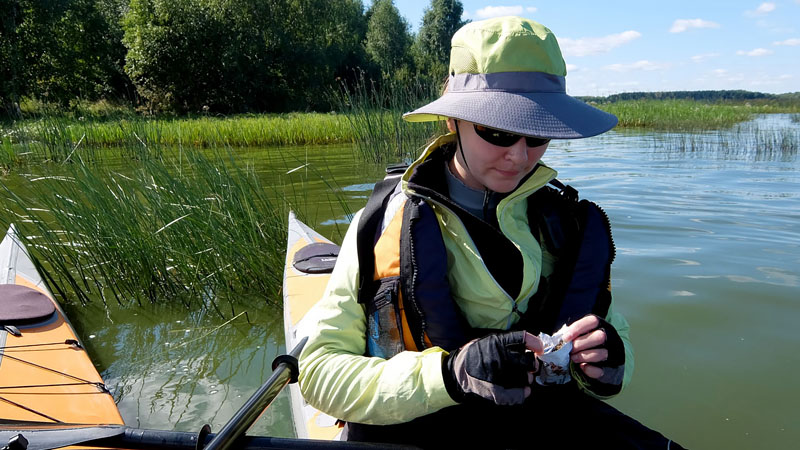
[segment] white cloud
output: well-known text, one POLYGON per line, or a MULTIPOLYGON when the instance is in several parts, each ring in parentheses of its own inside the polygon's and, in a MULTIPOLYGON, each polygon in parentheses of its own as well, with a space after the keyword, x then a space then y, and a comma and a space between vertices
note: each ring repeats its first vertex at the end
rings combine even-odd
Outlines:
POLYGON ((738 56, 741 55, 755 57, 768 55, 774 53, 774 51, 767 49, 761 48, 758 48, 748 51, 741 50, 736 52, 738 56))
MULTIPOLYGON (((790 74, 783 74, 777 77, 780 80, 785 80, 793 78, 794 76, 790 74)), ((798 0, 798 3, 800 3, 800 0, 798 0)))
POLYGON ((669 32, 674 33, 681 33, 693 28, 719 28, 720 26, 718 23, 701 19, 676 19, 673 24, 669 31, 669 32))
POLYGON ((756 11, 762 13, 768 13, 774 11, 776 7, 775 3, 767 2, 760 4, 756 11))
POLYGON ((641 33, 631 30, 620 33, 596 38, 582 38, 578 39, 564 38, 558 40, 562 53, 566 56, 584 56, 605 53, 614 48, 625 44, 641 37, 641 33))
POLYGON ((652 71, 666 69, 670 65, 662 63, 657 63, 646 60, 641 60, 636 62, 628 64, 613 64, 605 66, 604 69, 619 72, 626 72, 636 70, 652 71))
POLYGON ((522 15, 524 13, 533 13, 537 11, 537 8, 533 7, 525 7, 518 5, 516 6, 488 6, 476 11, 476 17, 480 19, 486 19, 496 17, 507 16, 511 15, 516 16, 522 15))
POLYGON ((711 72, 716 76, 721 77, 727 76, 728 72, 726 69, 716 69, 711 72))
POLYGON ((755 17, 764 15, 770 13, 776 9, 776 4, 771 2, 765 2, 761 4, 754 10, 749 10, 745 12, 745 16, 751 17, 755 17))
POLYGON ((575 72, 579 70, 579 67, 575 65, 571 64, 566 64, 566 68, 568 72, 575 72))
POLYGON ((693 62, 698 63, 702 62, 706 60, 720 56, 720 54, 718 53, 706 53, 704 54, 700 54, 692 56, 691 59, 693 62))
MULTIPOLYGON (((772 46, 773 45, 778 46, 796 46, 800 45, 800 38, 792 38, 783 41, 779 41, 773 42, 772 46)), ((798 0, 798 3, 800 3, 800 0, 798 0)))

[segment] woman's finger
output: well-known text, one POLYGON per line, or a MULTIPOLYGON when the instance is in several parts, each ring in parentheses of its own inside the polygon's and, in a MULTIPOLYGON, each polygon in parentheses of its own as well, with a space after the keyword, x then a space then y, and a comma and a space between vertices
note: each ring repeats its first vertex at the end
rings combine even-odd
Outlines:
POLYGON ((567 330, 563 336, 563 338, 566 342, 573 341, 580 336, 585 334, 593 330, 597 329, 600 323, 598 317, 592 314, 590 314, 576 321, 569 325, 567 330))
POLYGON ((604 330, 599 329, 578 337, 573 342, 573 348, 571 352, 573 354, 584 350, 589 349, 603 345, 606 341, 607 336, 604 330))
POLYGON ((571 354, 571 360, 575 363, 597 363, 602 362, 608 359, 608 350, 603 348, 596 348, 594 349, 586 350, 571 354))
POLYGON ((604 374, 603 369, 583 362, 580 366, 581 370, 589 377, 595 379, 599 379, 604 374))
POLYGON ((544 347, 541 339, 535 336, 530 333, 526 332, 525 335, 525 344, 528 349, 534 352, 535 355, 541 356, 544 351, 544 347))

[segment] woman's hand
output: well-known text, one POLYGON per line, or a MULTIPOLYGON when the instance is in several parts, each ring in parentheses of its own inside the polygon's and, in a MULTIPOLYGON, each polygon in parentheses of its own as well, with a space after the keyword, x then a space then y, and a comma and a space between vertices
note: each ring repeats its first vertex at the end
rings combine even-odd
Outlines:
POLYGON ((537 371, 539 362, 535 357, 542 355, 543 345, 539 338, 523 331, 494 333, 472 341, 452 352, 443 361, 443 375, 446 387, 452 398, 459 402, 479 400, 491 402, 498 405, 508 405, 521 404, 531 393, 530 385, 533 381, 533 373, 537 371))
POLYGON ((564 341, 573 341, 573 348, 571 352, 571 361, 578 365, 587 377, 604 381, 605 368, 616 367, 624 365, 624 346, 618 334, 611 324, 595 315, 590 314, 570 324, 564 336, 564 341))

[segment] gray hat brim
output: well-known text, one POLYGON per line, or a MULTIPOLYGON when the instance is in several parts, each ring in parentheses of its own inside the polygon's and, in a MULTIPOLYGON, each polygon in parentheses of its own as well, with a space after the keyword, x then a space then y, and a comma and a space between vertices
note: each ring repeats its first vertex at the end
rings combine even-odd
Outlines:
POLYGON ((596 108, 561 92, 539 92, 529 93, 494 91, 474 91, 472 92, 448 92, 438 99, 416 110, 404 114, 403 118, 410 122, 418 122, 440 120, 451 118, 458 119, 517 134, 554 139, 569 139, 595 136, 613 128, 618 121, 616 116, 596 108))

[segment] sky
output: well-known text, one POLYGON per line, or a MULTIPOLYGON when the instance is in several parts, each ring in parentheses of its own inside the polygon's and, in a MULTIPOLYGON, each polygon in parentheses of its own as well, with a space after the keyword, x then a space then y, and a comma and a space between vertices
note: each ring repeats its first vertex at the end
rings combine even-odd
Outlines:
MULTIPOLYGON (((537 21, 548 27, 557 36, 567 67, 567 90, 569 94, 579 96, 604 96, 620 92, 694 90, 717 90, 738 89, 770 93, 800 92, 800 0, 787 0, 766 2, 731 0, 727 1, 681 0, 651 1, 587 1, 583 0, 502 2, 462 0, 464 11, 462 18, 474 21, 502 15, 518 15, 537 21)), ((415 33, 419 29, 424 11, 430 4, 430 0, 395 0, 395 4, 415 33)))

